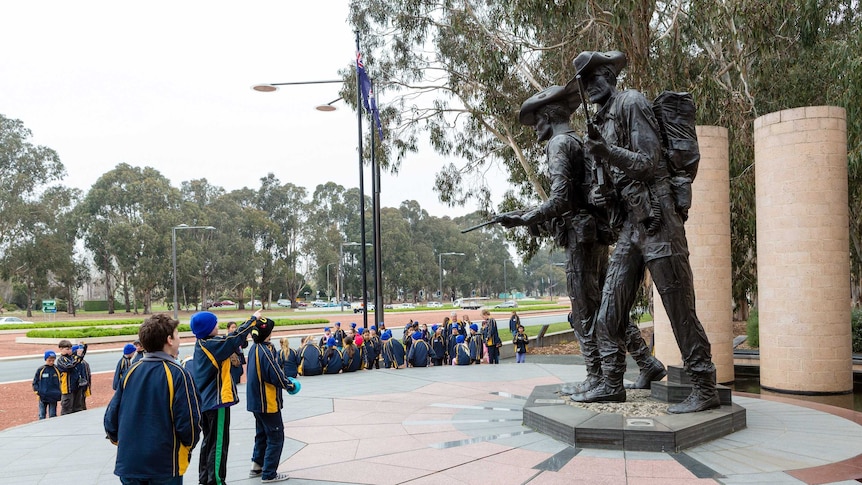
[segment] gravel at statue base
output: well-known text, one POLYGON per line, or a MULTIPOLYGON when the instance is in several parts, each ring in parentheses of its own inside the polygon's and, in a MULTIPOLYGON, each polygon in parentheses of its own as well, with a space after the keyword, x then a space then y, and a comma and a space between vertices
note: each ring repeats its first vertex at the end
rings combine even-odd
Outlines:
POLYGON ((597 403, 582 403, 572 401, 570 396, 563 396, 564 401, 569 405, 589 410, 598 413, 602 413, 621 414, 627 417, 651 417, 665 415, 667 414, 668 403, 654 400, 651 397, 651 391, 647 389, 637 389, 635 390, 627 390, 626 402, 622 403, 599 402, 597 403))

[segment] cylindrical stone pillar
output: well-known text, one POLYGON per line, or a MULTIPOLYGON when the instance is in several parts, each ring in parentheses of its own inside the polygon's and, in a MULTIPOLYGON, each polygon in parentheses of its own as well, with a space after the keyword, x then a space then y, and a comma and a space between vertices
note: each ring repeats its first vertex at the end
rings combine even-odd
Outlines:
MULTIPOLYGON (((729 156, 728 133, 726 128, 714 126, 696 126, 701 157, 697 175, 693 184, 693 202, 685 226, 695 287, 697 314, 709 338, 718 382, 725 383, 734 381, 733 353, 732 344, 733 339, 729 183, 729 156)), ((667 365, 681 365, 681 356, 670 323, 657 291, 653 288, 655 351, 656 357, 667 365)))
POLYGON ((841 393, 853 391, 850 316, 847 142, 845 109, 839 107, 820 106, 791 109, 758 117, 754 123, 757 241, 758 296, 761 386, 766 389, 799 394, 841 393))

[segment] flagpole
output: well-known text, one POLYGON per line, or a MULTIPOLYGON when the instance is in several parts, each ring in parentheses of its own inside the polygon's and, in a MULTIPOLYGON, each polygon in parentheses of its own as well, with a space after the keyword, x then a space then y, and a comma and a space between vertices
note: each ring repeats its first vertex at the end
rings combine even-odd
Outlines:
MULTIPOLYGON (((357 112, 358 142, 359 182, 360 213, 361 251, 361 276, 362 292, 363 314, 363 327, 368 329, 368 299, 366 265, 366 234, 365 215, 364 182, 363 145, 362 118, 362 89, 361 82, 357 63, 357 112)), ((360 33, 356 29, 355 34, 357 56, 360 52, 360 33)), ((356 61, 359 62, 358 56, 356 61)))
MULTIPOLYGON (((372 190, 373 240, 374 273, 375 303, 374 324, 377 325, 383 320, 382 281, 381 227, 380 214, 380 170, 379 163, 376 157, 376 145, 375 141, 377 133, 374 117, 374 112, 371 113, 372 119, 370 123, 372 128, 371 141, 372 190)), ((373 81, 372 79, 372 94, 373 92, 373 81)))

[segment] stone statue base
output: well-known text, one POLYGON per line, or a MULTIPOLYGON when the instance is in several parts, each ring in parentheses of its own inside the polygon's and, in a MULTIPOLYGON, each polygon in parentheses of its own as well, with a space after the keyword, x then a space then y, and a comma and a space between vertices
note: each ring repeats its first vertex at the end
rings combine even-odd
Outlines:
POLYGON ((655 382, 651 391, 628 391, 629 403, 592 403, 588 404, 572 403, 569 398, 560 395, 561 384, 535 387, 523 409, 523 425, 577 448, 594 448, 632 451, 677 452, 727 435, 746 428, 746 412, 744 408, 730 401, 730 388, 717 386, 722 405, 718 409, 686 414, 665 414, 667 403, 681 402, 691 390, 680 367, 669 367, 668 372, 668 382, 655 382))

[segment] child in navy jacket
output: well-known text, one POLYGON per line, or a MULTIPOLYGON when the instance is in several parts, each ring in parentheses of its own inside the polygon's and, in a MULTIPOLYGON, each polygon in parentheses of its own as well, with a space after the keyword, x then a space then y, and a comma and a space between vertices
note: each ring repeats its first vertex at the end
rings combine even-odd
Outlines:
POLYGON ((197 338, 193 359, 191 364, 195 385, 201 397, 202 425, 203 433, 199 465, 199 483, 203 485, 225 484, 226 468, 228 455, 230 420, 230 407, 239 402, 236 385, 230 373, 231 365, 231 357, 243 344, 254 327, 266 319, 262 318, 259 310, 234 332, 224 335, 218 335, 219 328, 216 315, 207 311, 195 313, 191 318, 191 329, 197 338))
POLYGON ((47 417, 56 417, 57 413, 57 404, 61 399, 60 376, 59 370, 54 366, 56 358, 56 353, 49 350, 44 353, 45 364, 38 368, 34 377, 32 385, 34 392, 39 396, 39 419, 41 420, 47 417))
POLYGON ((200 399, 190 374, 177 361, 180 341, 177 329, 179 322, 166 314, 157 314, 146 319, 140 327, 139 336, 146 353, 145 357, 134 363, 127 371, 105 412, 104 425, 107 436, 118 448, 114 473, 125 483, 150 483, 181 484, 190 460, 192 450, 197 443, 200 433, 200 399))
POLYGON ((290 477, 286 474, 277 472, 284 443, 284 432, 281 411, 283 405, 282 390, 294 391, 295 381, 285 375, 279 363, 276 350, 270 342, 272 322, 267 321, 250 332, 254 343, 250 348, 248 357, 247 410, 254 414, 256 430, 252 460, 252 468, 249 474, 250 478, 261 477, 263 483, 283 481, 290 477))

